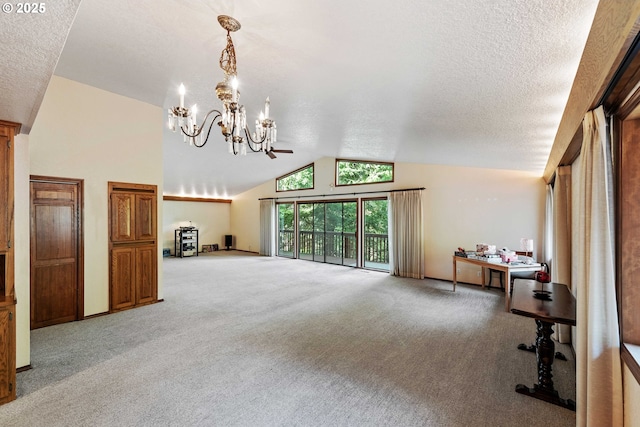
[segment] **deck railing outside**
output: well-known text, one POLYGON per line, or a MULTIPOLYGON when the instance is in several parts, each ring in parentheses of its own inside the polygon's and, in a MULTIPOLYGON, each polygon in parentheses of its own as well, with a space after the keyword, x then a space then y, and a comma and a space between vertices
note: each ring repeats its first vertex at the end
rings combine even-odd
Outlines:
MULTIPOLYGON (((333 257, 340 257, 354 259, 357 257, 357 246, 355 233, 301 231, 299 239, 299 255, 323 255, 333 257)), ((364 259, 365 263, 372 263, 389 264, 389 246, 387 234, 378 234, 366 233, 364 237, 364 259)), ((279 254, 285 256, 293 256, 294 251, 295 235, 293 230, 279 230, 279 254)))

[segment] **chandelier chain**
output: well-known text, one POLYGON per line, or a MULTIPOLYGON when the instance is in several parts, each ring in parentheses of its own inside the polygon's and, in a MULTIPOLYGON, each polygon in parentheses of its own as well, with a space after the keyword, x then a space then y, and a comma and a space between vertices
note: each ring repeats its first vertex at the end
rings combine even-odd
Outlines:
POLYGON ((231 36, 229 31, 227 31, 227 44, 225 48, 222 52, 219 63, 221 68, 224 72, 226 77, 233 76, 237 75, 236 60, 235 50, 231 36))

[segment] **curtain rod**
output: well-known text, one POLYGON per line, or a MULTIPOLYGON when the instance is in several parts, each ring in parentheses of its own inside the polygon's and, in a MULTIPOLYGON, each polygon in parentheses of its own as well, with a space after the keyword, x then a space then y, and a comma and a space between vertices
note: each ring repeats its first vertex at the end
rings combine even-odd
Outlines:
POLYGON ((257 200, 275 200, 284 199, 307 198, 319 197, 340 196, 350 195, 369 194, 384 193, 399 192, 419 190, 425 190, 425 186, 420 188, 399 189, 391 190, 369 191, 362 192, 344 193, 313 195, 289 196, 276 197, 266 198, 260 198, 257 200))
POLYGON ((618 68, 609 82, 605 90, 596 104, 596 107, 605 104, 622 77, 624 73, 632 62, 640 50, 640 32, 638 32, 624 56, 618 68))

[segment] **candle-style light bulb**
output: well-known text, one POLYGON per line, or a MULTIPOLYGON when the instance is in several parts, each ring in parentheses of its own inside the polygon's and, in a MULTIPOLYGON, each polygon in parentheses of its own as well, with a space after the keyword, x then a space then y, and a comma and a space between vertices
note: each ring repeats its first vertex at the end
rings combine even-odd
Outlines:
POLYGON ((232 102, 237 102, 237 94, 238 82, 236 76, 234 76, 232 82, 232 102))
POLYGON ((264 121, 265 117, 264 113, 261 111, 259 116, 259 120, 260 122, 264 121))
POLYGON ((178 90, 179 94, 179 104, 180 108, 184 108, 184 96, 186 91, 185 86, 181 83, 178 90))
POLYGON ((269 118, 269 115, 270 101, 269 97, 267 97, 265 103, 265 111, 264 116, 265 118, 269 118))
POLYGON ((194 104, 192 107, 192 111, 193 117, 192 115, 192 120, 194 124, 197 124, 197 113, 198 109, 197 108, 197 104, 194 104))

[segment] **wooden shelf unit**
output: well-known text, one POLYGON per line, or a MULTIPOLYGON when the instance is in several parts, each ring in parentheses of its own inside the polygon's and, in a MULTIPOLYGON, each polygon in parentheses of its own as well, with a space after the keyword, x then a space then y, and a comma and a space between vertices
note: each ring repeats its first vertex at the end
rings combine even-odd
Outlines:
POLYGON ((16 305, 14 279, 14 137, 20 130, 20 124, 0 120, 0 405, 16 399, 16 305))

